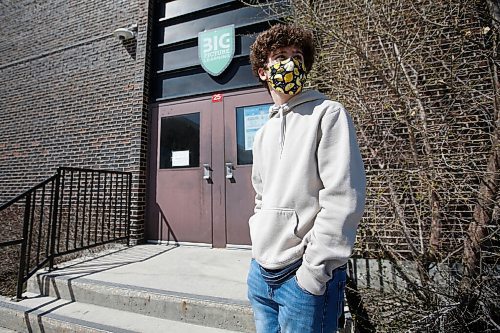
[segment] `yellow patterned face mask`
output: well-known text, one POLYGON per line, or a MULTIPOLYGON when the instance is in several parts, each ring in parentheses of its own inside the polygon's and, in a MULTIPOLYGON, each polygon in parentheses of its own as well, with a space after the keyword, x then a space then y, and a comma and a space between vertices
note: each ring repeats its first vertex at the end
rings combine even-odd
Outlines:
POLYGON ((268 81, 270 86, 276 91, 282 93, 290 95, 295 95, 301 91, 306 80, 307 75, 305 65, 303 61, 296 57, 293 57, 277 62, 269 66, 269 77, 268 81))

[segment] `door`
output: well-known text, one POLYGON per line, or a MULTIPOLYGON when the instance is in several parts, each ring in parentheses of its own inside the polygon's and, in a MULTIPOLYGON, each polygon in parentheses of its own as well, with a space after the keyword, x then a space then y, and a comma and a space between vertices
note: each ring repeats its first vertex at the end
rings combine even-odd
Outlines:
POLYGON ((157 124, 158 136, 156 187, 156 201, 158 232, 160 240, 165 241, 212 244, 212 203, 210 170, 211 160, 211 117, 206 108, 210 108, 210 102, 206 100, 198 100, 187 103, 172 103, 160 106, 158 110, 158 120, 157 124))
POLYGON ((226 178, 225 197, 226 224, 227 244, 232 245, 251 245, 248 222, 249 217, 253 214, 255 193, 251 181, 252 163, 253 159, 252 148, 254 133, 267 121, 269 107, 271 103, 271 99, 267 91, 258 91, 254 92, 230 95, 224 98, 225 132, 225 174, 226 178))
POLYGON ((259 88, 247 91, 228 93, 221 98, 215 98, 211 96, 159 105, 153 112, 152 120, 153 124, 152 147, 156 152, 150 161, 150 197, 148 201, 148 218, 146 230, 148 239, 180 243, 196 243, 209 244, 215 247, 224 247, 228 245, 250 245, 248 219, 253 213, 255 195, 251 182, 252 156, 252 144, 254 134, 266 120, 271 99, 267 91, 259 88))

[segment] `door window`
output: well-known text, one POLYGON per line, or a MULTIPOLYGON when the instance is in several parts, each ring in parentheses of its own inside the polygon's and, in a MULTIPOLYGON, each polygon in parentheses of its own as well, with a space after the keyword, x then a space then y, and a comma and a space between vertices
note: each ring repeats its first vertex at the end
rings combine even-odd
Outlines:
POLYGON ((183 115, 163 117, 161 120, 160 145, 160 169, 199 167, 200 143, 200 113, 192 113, 183 115))
POLYGON ((265 123, 268 119, 268 113, 269 107, 273 104, 262 104, 258 105, 239 107, 236 108, 236 123, 237 145, 237 165, 245 165, 252 164, 253 158, 252 150, 254 138, 256 133, 265 123))

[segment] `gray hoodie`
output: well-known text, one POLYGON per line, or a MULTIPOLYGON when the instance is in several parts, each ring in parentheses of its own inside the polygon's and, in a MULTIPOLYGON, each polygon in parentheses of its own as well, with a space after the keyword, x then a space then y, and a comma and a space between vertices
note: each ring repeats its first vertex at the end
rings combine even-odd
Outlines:
POLYGON ((263 267, 269 269, 279 269, 302 258, 303 262, 296 274, 299 285, 312 294, 320 295, 324 293, 326 282, 331 279, 333 270, 346 263, 354 245, 357 227, 363 213, 365 198, 365 174, 352 120, 341 104, 328 100, 326 96, 310 89, 292 97, 286 105, 270 107, 270 119, 257 133, 254 141, 252 181, 256 194, 255 214, 249 220, 253 257, 263 267))

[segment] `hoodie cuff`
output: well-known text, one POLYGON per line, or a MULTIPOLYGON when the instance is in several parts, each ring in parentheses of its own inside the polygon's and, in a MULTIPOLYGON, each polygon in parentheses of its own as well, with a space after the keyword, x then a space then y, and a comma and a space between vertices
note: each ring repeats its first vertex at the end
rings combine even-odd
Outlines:
POLYGON ((326 289, 326 285, 317 279, 311 272, 307 270, 306 265, 305 267, 304 262, 299 268, 296 273, 297 283, 298 281, 299 286, 306 290, 308 292, 314 295, 323 295, 326 289))

